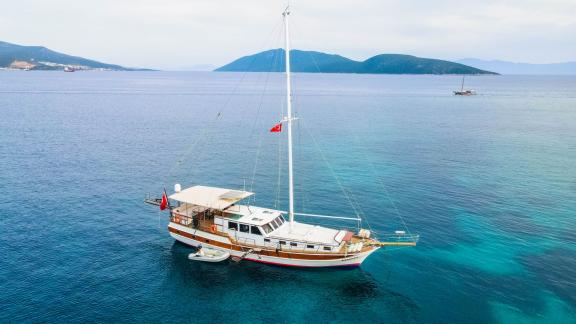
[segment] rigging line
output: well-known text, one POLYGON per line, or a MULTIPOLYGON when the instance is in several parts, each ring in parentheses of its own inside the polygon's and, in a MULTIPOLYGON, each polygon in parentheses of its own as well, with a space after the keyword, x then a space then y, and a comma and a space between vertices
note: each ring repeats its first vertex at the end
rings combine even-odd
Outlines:
MULTIPOLYGON (((267 71, 265 75, 264 81, 264 87, 260 95, 256 116, 254 119, 250 133, 248 137, 249 142, 254 136, 258 121, 260 117, 260 113, 264 102, 264 97, 267 90, 271 73, 275 68, 277 64, 277 60, 279 55, 278 51, 273 51, 273 56, 272 60, 271 71, 267 71)), ((262 142, 263 132, 260 131, 256 134, 259 134, 258 138, 258 142, 256 150, 256 154, 254 163, 250 185, 250 191, 253 191, 257 168, 258 167, 261 150, 262 142)), ((279 28, 280 23, 279 21, 274 29, 276 33, 275 41, 271 43, 274 44, 278 44, 279 42, 281 32, 281 28, 279 28)), ((248 206, 251 202, 255 203, 256 199, 256 195, 252 195, 248 200, 248 206)), ((275 46, 271 46, 274 48, 275 46)))
MULTIPOLYGON (((307 54, 311 59, 316 69, 319 73, 323 73, 320 69, 317 61, 310 51, 306 51, 307 54)), ((352 201, 350 200, 349 199, 349 203, 356 209, 357 208, 362 215, 361 219, 366 219, 366 218, 361 208, 355 198, 354 197, 355 204, 356 208, 355 208, 352 201)), ((296 34, 300 34, 299 25, 296 23, 294 23, 294 18, 292 24, 293 28, 296 32, 296 34)), ((305 196, 309 195, 309 191, 308 193, 305 189, 302 189, 302 195, 305 196)), ((300 127, 298 124, 297 128, 299 140, 300 140, 301 133, 300 131, 300 127)), ((367 222, 369 227, 371 226, 370 225, 367 220, 367 222)), ((298 109, 298 105, 296 105, 296 109, 298 109)), ((356 212, 356 213, 358 217, 358 212, 356 212)), ((344 191, 345 189, 342 191, 346 194, 344 191)), ((304 204, 304 200, 303 198, 303 202, 304 204)), ((300 187, 303 188, 303 186, 300 187)), ((351 192, 348 193, 351 194, 351 192)))
MULTIPOLYGON (((300 31, 298 26, 297 19, 292 18, 291 22, 292 30, 296 31, 295 32, 295 34, 301 35, 300 31), (295 21, 296 19, 296 23, 295 21)), ((307 54, 311 59, 314 64, 315 67, 318 72, 318 73, 322 73, 317 62, 317 61, 311 53, 311 51, 306 51, 307 54)))
MULTIPOLYGON (((260 49, 263 49, 267 43, 269 43, 270 39, 272 39, 274 34, 277 33, 277 28, 278 30, 281 24, 281 21, 278 21, 276 25, 273 28, 270 33, 265 39, 265 40, 260 47, 260 49)), ((248 73, 249 73, 251 68, 256 60, 256 57, 254 56, 248 65, 248 68, 244 72, 242 76, 242 78, 239 83, 237 83, 233 93, 235 93, 239 86, 242 82, 247 74, 248 73)), ((227 103, 231 100, 232 96, 230 96, 226 99, 228 99, 227 103)))
POLYGON ((214 124, 216 120, 220 117, 220 113, 218 113, 214 118, 209 121, 209 124, 206 124, 202 129, 202 136, 198 136, 194 142, 190 145, 187 148, 180 156, 179 158, 173 166, 169 170, 167 174, 167 178, 171 178, 173 174, 172 175, 173 171, 183 163, 185 159, 196 146, 199 143, 200 139, 204 139, 206 136, 206 134, 211 127, 207 127, 210 125, 214 124))
POLYGON ((330 170, 340 186, 341 189, 347 198, 349 203, 354 210, 358 218, 358 223, 357 225, 359 230, 362 222, 365 221, 371 231, 372 229, 371 225, 365 214, 362 207, 356 198, 353 192, 345 187, 344 187, 336 173, 326 158, 323 152, 317 143, 316 139, 308 129, 306 129, 312 136, 313 140, 318 148, 325 162, 329 167, 330 170))
POLYGON ((363 220, 365 218, 365 214, 362 209, 360 204, 353 193, 349 188, 345 188, 345 189, 351 197, 352 201, 358 209, 360 214, 362 217, 363 220))
POLYGON ((278 208, 280 203, 282 176, 283 153, 283 136, 278 136, 277 142, 278 152, 278 157, 277 178, 275 198, 274 204, 275 208, 278 208))
MULTIPOLYGON (((248 100, 245 101, 243 105, 241 105, 242 109, 239 113, 243 118, 240 123, 242 127, 245 123, 250 125, 250 121, 253 121, 251 129, 247 139, 251 140, 255 132, 254 133, 256 123, 258 120, 261 109, 262 104, 264 95, 265 95, 269 77, 270 75, 270 71, 266 71, 268 72, 262 73, 263 77, 260 79, 260 73, 256 74, 257 79, 253 82, 257 84, 264 78, 264 88, 259 94, 259 98, 257 97, 258 93, 255 93, 249 97, 256 97, 257 112, 256 118, 252 118, 250 114, 247 113, 248 107, 254 105, 248 100)), ((274 42, 271 42, 272 45, 278 43, 279 35, 280 33, 278 32, 274 42)), ((277 53, 274 50, 273 54, 272 65, 277 53)))
MULTIPOLYGON (((305 207, 308 203, 309 206, 309 191, 306 190, 303 179, 296 184, 298 191, 300 197, 299 202, 303 211, 305 207)), ((294 157, 297 162, 302 155, 302 132, 301 127, 299 123, 295 123, 296 140, 295 144, 297 148, 294 152, 294 157)), ((292 86, 292 92, 293 112, 295 117, 299 115, 300 110, 300 106, 299 95, 296 94, 300 91, 299 82, 294 82, 292 86)), ((300 76, 297 74, 293 74, 294 81, 300 76)), ((298 39, 298 37, 294 37, 294 39, 298 39)), ((297 46, 293 47, 297 49, 297 46)))
MULTIPOLYGON (((294 161, 302 161, 301 158, 303 156, 302 152, 301 137, 301 129, 299 123, 295 122, 293 125, 293 131, 296 135, 295 139, 293 143, 295 148, 293 151, 294 161)), ((305 202, 305 198, 306 192, 304 184, 304 178, 301 173, 300 176, 296 176, 301 180, 295 183, 294 186, 295 196, 299 196, 295 203, 300 204, 300 209, 304 211, 305 202)), ((298 82, 294 82, 292 86, 292 92, 293 114, 294 118, 299 118, 299 109, 300 103, 298 95, 298 82)), ((297 74, 293 74, 293 79, 296 80, 298 76, 297 74)), ((295 173, 296 171, 299 169, 295 169, 295 173)))
MULTIPOLYGON (((283 147, 284 137, 279 135, 277 140, 278 150, 278 172, 276 188, 276 195, 274 204, 277 209, 280 203, 281 185, 282 177, 283 147)), ((280 120, 284 115, 284 110, 286 102, 285 100, 281 100, 279 105, 280 109, 280 120)))
POLYGON ((352 198, 361 212, 362 217, 359 221, 357 225, 358 225, 358 230, 360 230, 360 227, 363 221, 364 222, 367 224, 369 230, 372 231, 372 228, 368 218, 364 212, 360 204, 357 200, 355 196, 351 190, 349 190, 349 192, 352 198))
MULTIPOLYGON (((382 178, 378 174, 374 165, 367 152, 362 145, 357 145, 362 147, 363 154, 370 167, 372 173, 376 179, 378 183, 384 192, 386 197, 392 206, 401 222, 404 228, 408 234, 411 234, 406 222, 401 214, 397 205, 391 197, 390 193, 382 178)), ((353 134, 354 140, 355 138, 357 144, 359 144, 360 139, 357 133, 349 128, 349 131, 353 134)))
MULTIPOLYGON (((300 178, 299 187, 301 199, 302 210, 305 211, 306 207, 310 205, 310 191, 308 190, 305 182, 307 179, 301 175, 300 178)), ((302 127, 298 121, 296 124, 296 132, 297 138, 296 142, 297 148, 296 153, 300 161, 303 161, 302 157, 304 157, 304 146, 302 143, 302 127)), ((294 98, 296 108, 295 112, 299 117, 300 105, 301 103, 299 95, 295 95, 294 98)), ((298 93, 299 89, 297 86, 294 92, 298 93)))
MULTIPOLYGON (((283 149, 284 147, 283 143, 285 142, 287 135, 284 136, 282 132, 282 136, 278 136, 278 173, 276 191, 276 195, 275 204, 276 208, 280 208, 280 203, 282 188, 282 170, 283 163, 285 158, 283 149)), ((287 103, 285 100, 281 100, 279 107, 279 118, 282 120, 285 115, 287 115, 287 103)), ((281 55, 279 59, 281 65, 283 63, 285 67, 288 62, 286 62, 285 55, 281 55)), ((283 93, 283 98, 288 97, 287 89, 283 88, 281 93, 283 93)), ((278 70, 281 72, 281 69, 278 70)))
MULTIPOLYGON (((267 44, 274 44, 278 43, 279 36, 281 29, 281 20, 279 20, 270 33, 266 39, 266 41, 262 44, 261 49, 268 48, 267 44)), ((246 124, 250 122, 249 114, 247 113, 248 107, 253 104, 249 100, 245 100, 243 104, 240 104, 240 110, 237 114, 244 117, 240 122, 240 128, 242 128, 244 124, 246 124)), ((250 72, 251 68, 256 60, 256 57, 253 57, 248 66, 245 72, 250 72)), ((248 138, 250 140, 254 132, 254 125, 257 121, 255 120, 248 138)), ((267 85, 269 75, 268 73, 264 74, 266 83, 267 85)), ((259 78, 260 74, 257 74, 255 82, 259 82, 262 80, 259 78)), ((263 100, 264 92, 260 92, 260 102, 263 100)), ((258 110, 258 115, 261 107, 259 105, 258 110)))
MULTIPOLYGON (((263 132, 259 131, 260 136, 258 138, 258 142, 256 156, 252 173, 252 177, 250 185, 250 191, 252 192, 253 190, 256 174, 258 164, 262 145, 263 132)), ((260 95, 260 100, 257 111, 257 114, 253 124, 251 134, 248 138, 251 138, 253 133, 256 128, 256 125, 259 118, 261 109, 263 105, 264 98, 264 94, 268 88, 268 83, 270 75, 269 71, 266 76, 264 88, 261 97, 260 95)), ((278 55, 275 54, 278 52, 274 52, 273 64, 272 68, 275 68, 277 61, 278 55)), ((255 196, 253 200, 255 203, 255 196)))
MULTIPOLYGON (((358 216, 363 216, 359 220, 360 223, 365 220, 370 230, 372 230, 370 223, 357 199, 351 190, 347 189, 340 183, 342 192, 346 195, 350 204, 353 208, 358 216)), ((340 182, 335 172, 331 167, 327 159, 323 156, 326 162, 329 166, 334 177, 340 182)), ((316 61, 312 55, 308 53, 309 55, 315 63, 318 71, 321 72, 316 61)), ((316 143, 315 137, 312 136, 313 140, 318 147, 317 141, 316 143)), ((320 153, 324 154, 320 148, 320 153)), ((307 128, 306 130, 310 133, 310 132, 307 128)))
POLYGON ((281 146, 282 140, 282 136, 278 136, 278 157, 277 180, 275 196, 274 207, 277 208, 279 207, 280 194, 281 190, 281 186, 282 158, 282 144, 281 146))
MULTIPOLYGON (((195 141, 188 148, 177 162, 169 172, 169 176, 171 176, 172 171, 178 167, 184 161, 186 156, 187 156, 194 150, 201 140, 205 143, 210 142, 214 135, 214 132, 208 134, 209 130, 214 128, 215 124, 221 119, 229 105, 231 99, 236 93, 243 82, 248 72, 248 71, 244 71, 241 76, 241 78, 235 85, 232 92, 226 98, 226 100, 220 109, 217 110, 216 114, 213 119, 202 128, 202 136, 197 137, 195 141)), ((254 58, 249 64, 248 70, 252 64, 254 60, 254 58)), ((193 177, 194 169, 192 170, 191 177, 193 177)), ((198 154, 198 158, 200 158, 201 154, 198 154)))
MULTIPOLYGON (((300 196, 301 210, 306 212, 306 207, 309 201, 309 196, 308 198, 309 193, 306 188, 305 183, 306 178, 301 174, 299 178, 301 179, 299 182, 298 188, 300 192, 300 196)), ((302 161, 302 156, 304 156, 303 151, 303 147, 301 139, 301 127, 299 123, 296 123, 296 132, 297 136, 296 143, 297 148, 296 153, 296 159, 302 161)))
MULTIPOLYGON (((211 137, 206 138, 206 135, 209 129, 212 129, 216 122, 221 119, 232 98, 236 93, 239 88, 240 84, 242 84, 248 72, 255 61, 255 57, 249 62, 247 71, 244 71, 242 75, 240 80, 236 83, 232 93, 228 94, 227 99, 221 108, 217 112, 213 119, 203 127, 202 132, 202 136, 197 137, 195 141, 190 145, 188 147, 173 166, 172 166, 167 175, 168 178, 172 178, 174 170, 181 165, 185 159, 199 143, 201 139, 210 141, 211 137)), ((281 21, 279 21, 265 40, 262 45, 261 48, 267 43, 274 33, 279 27, 281 25, 281 21)), ((194 168, 191 175, 191 177, 193 176, 194 168)))
POLYGON ((316 148, 320 153, 321 157, 328 167, 333 176, 336 180, 338 185, 353 209, 355 214, 358 218, 360 218, 360 214, 353 203, 343 185, 329 162, 326 157, 323 151, 318 144, 315 137, 314 136, 307 127, 304 126, 304 122, 302 126, 302 127, 310 136, 311 137, 316 148))
MULTIPOLYGON (((409 231, 405 221, 401 215, 397 206, 392 199, 387 188, 384 184, 381 178, 376 174, 374 165, 368 158, 367 152, 364 152, 365 156, 367 159, 371 167, 371 169, 381 186, 385 191, 387 197, 393 206, 405 229, 410 235, 410 231, 409 231)), ((317 61, 314 56, 307 50, 308 57, 309 56, 313 62, 316 69, 319 73, 323 73, 320 69, 317 61)), ((299 32, 298 25, 293 22, 292 24, 293 28, 297 33, 299 32)), ((366 220, 366 222, 371 231, 372 231, 368 218, 363 215, 363 220, 366 220)), ((353 132, 357 140, 359 135, 353 132)))

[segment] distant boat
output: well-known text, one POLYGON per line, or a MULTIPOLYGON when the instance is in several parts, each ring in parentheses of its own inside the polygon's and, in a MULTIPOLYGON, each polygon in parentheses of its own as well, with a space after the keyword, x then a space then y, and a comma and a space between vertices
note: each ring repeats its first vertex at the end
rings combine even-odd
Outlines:
POLYGON ((72 67, 67 66, 64 68, 64 72, 75 72, 76 70, 76 69, 72 67))
POLYGON ((461 89, 458 91, 453 91, 455 96, 456 95, 465 96, 476 95, 476 91, 475 90, 467 89, 465 90, 464 88, 465 76, 463 76, 461 85, 461 89))

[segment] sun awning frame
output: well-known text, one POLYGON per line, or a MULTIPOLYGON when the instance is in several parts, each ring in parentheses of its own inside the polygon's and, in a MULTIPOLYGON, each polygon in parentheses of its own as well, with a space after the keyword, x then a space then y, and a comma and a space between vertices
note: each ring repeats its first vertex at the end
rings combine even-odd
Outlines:
POLYGON ((201 186, 194 186, 173 194, 169 196, 170 199, 185 203, 196 205, 219 210, 224 210, 237 202, 253 195, 255 193, 240 190, 228 189, 224 188, 201 186))

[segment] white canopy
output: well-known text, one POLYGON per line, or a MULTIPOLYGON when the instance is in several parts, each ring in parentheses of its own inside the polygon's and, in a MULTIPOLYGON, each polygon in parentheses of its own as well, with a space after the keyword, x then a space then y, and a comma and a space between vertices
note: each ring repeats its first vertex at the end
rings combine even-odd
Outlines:
POLYGON ((200 186, 194 186, 173 194, 168 198, 178 201, 195 205, 221 210, 225 209, 233 204, 254 194, 251 192, 228 189, 223 188, 200 186))

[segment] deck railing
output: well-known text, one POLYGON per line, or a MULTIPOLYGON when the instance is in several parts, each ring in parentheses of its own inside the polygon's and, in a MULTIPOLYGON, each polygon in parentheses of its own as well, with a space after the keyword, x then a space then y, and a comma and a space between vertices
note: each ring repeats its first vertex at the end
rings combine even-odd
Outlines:
POLYGON ((188 226, 189 226, 193 224, 193 216, 186 215, 175 212, 172 212, 170 217, 170 221, 181 225, 188 226))

